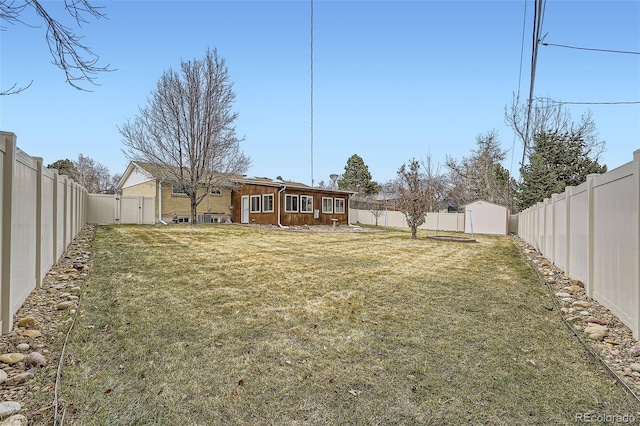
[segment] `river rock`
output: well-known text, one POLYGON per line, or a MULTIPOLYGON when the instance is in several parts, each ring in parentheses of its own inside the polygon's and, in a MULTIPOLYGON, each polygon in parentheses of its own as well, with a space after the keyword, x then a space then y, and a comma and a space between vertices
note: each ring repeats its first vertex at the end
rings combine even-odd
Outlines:
POLYGON ((12 365, 22 361, 25 359, 25 355, 21 353, 8 353, 10 354, 6 354, 0 355, 0 362, 1 362, 12 365))
POLYGON ((33 327, 37 326, 37 321, 32 316, 28 316, 19 320, 17 325, 20 327, 28 328, 29 327, 33 327))
POLYGON ((69 308, 75 307, 75 303, 71 301, 65 301, 57 304, 57 309, 60 310, 71 309, 69 308))
POLYGON ((28 370, 24 372, 8 378, 5 382, 8 386, 14 386, 20 384, 25 383, 34 378, 34 374, 32 370, 28 370))
POLYGON ((28 422, 26 417, 20 414, 16 414, 9 417, 0 423, 0 426, 27 426, 28 422))
POLYGON ((0 403, 0 418, 6 417, 18 413, 21 409, 22 408, 20 403, 12 401, 8 401, 0 403))
POLYGON ((34 339, 33 338, 41 337, 42 335, 42 333, 40 331, 36 330, 25 330, 21 332, 21 335, 34 339))
POLYGON ((47 362, 44 356, 38 352, 31 352, 26 356, 25 361, 25 365, 28 367, 42 367, 46 366, 47 362))

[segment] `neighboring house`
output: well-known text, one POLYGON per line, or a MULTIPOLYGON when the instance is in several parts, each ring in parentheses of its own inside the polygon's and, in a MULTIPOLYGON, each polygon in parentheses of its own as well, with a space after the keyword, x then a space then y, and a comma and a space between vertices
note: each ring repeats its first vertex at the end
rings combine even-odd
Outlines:
MULTIPOLYGON (((173 182, 163 180, 160 168, 155 164, 140 162, 131 162, 125 171, 117 186, 123 196, 136 196, 155 197, 156 221, 187 223, 191 220, 190 202, 188 196, 181 191, 173 182)), ((199 223, 211 223, 228 221, 231 217, 231 183, 223 186, 214 188, 197 207, 197 218, 199 223)))
POLYGON ((319 225, 349 225, 349 200, 354 192, 311 187, 304 184, 264 178, 245 178, 233 180, 237 183, 232 192, 232 222, 259 224, 268 224, 284 226, 319 225))
MULTIPOLYGON (((349 221, 349 200, 354 192, 310 187, 302 183, 273 180, 266 178, 252 178, 233 176, 227 182, 207 195, 197 208, 197 223, 211 223, 232 221, 238 223, 289 226, 314 225, 347 225, 349 221)), ((140 162, 130 162, 117 186, 123 196, 136 196, 155 197, 156 220, 171 223, 176 216, 179 223, 186 223, 190 221, 190 205, 189 198, 171 183, 161 179, 162 173, 157 165, 140 162)))

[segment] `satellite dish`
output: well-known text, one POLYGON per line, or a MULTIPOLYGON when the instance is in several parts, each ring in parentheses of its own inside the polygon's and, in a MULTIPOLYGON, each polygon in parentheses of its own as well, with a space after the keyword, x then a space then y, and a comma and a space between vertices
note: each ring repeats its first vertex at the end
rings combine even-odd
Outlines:
POLYGON ((330 179, 334 182, 338 179, 339 175, 337 174, 330 174, 330 179))

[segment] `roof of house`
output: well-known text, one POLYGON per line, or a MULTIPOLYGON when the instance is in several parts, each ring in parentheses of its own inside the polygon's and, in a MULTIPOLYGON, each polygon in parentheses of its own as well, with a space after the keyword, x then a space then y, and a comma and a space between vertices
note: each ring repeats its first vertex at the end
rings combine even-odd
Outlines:
POLYGON ((248 185, 256 185, 276 187, 283 187, 313 191, 331 192, 345 194, 354 194, 355 192, 351 191, 332 189, 316 187, 312 187, 303 183, 292 181, 268 178, 266 177, 245 177, 238 179, 231 179, 236 183, 248 185))
MULTIPOLYGON (((351 191, 328 189, 326 188, 312 187, 303 183, 292 181, 276 179, 272 179, 267 177, 248 177, 245 175, 229 175, 227 178, 229 182, 240 184, 269 186, 282 188, 284 186, 288 188, 302 189, 312 191, 318 191, 339 193, 346 194, 354 194, 355 192, 351 191)), ((167 175, 165 167, 161 165, 147 162, 135 161, 131 161, 118 183, 117 188, 121 188, 135 169, 151 178, 158 180, 166 179, 171 180, 167 175)))
MULTIPOLYGON (((171 173, 167 173, 167 167, 163 165, 148 162, 136 161, 131 161, 117 185, 117 188, 121 188, 132 173, 136 170, 146 175, 151 179, 162 180, 169 182, 175 180, 171 173)), ((242 175, 229 175, 228 178, 229 181, 242 177, 242 175)))

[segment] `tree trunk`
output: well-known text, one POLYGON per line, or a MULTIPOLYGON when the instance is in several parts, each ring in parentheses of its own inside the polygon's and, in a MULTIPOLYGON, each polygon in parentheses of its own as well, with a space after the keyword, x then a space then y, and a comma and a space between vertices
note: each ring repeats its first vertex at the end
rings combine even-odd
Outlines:
POLYGON ((195 196, 195 194, 194 194, 190 196, 191 212, 191 218, 190 225, 193 226, 197 225, 197 202, 195 196))

